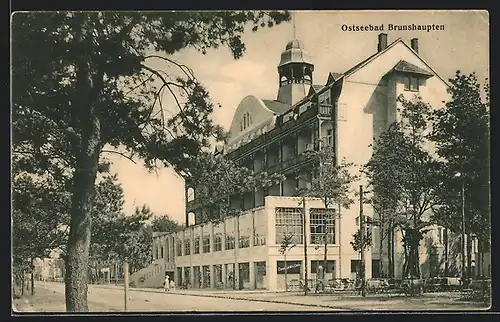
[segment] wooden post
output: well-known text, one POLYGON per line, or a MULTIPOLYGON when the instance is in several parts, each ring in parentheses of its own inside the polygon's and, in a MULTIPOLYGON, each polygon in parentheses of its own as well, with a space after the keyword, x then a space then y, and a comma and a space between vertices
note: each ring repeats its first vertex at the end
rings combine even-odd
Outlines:
POLYGON ((124 311, 127 312, 128 297, 129 285, 129 267, 128 262, 125 262, 124 265, 124 311))

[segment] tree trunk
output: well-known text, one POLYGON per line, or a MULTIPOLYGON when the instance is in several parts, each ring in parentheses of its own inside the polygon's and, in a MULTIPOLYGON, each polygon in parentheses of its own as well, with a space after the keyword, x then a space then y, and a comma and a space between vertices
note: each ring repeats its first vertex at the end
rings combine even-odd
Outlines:
MULTIPOLYGON (((66 270, 67 278, 65 287, 66 307, 67 312, 88 312, 87 300, 89 252, 91 237, 91 214, 94 196, 95 181, 97 173, 100 153, 102 147, 99 96, 103 86, 103 71, 96 66, 92 64, 91 58, 82 56, 76 62, 76 87, 78 99, 73 102, 75 106, 71 108, 82 139, 74 147, 77 151, 75 161, 75 170, 73 174, 73 185, 71 201, 71 216, 69 236, 67 246, 67 253, 66 270)), ((84 43, 93 41, 94 35, 86 29, 82 20, 82 27, 78 30, 75 38, 84 43)))
POLYGON ((386 275, 384 271, 384 267, 383 263, 384 259, 383 254, 383 237, 384 231, 382 221, 381 222, 379 225, 379 276, 382 277, 386 277, 386 275))
POLYGON ((394 230, 391 224, 389 224, 388 229, 387 239, 388 255, 388 274, 390 278, 394 278, 394 251, 393 246, 394 230))
POLYGON ((20 279, 21 281, 21 295, 23 298, 24 294, 25 282, 24 271, 22 271, 22 274, 20 279))
POLYGON ((285 252, 284 259, 284 266, 285 270, 284 271, 285 287, 285 292, 289 291, 288 290, 287 277, 287 265, 286 254, 285 252))
POLYGON ((94 193, 94 189, 101 147, 100 136, 100 121, 99 117, 94 115, 90 117, 88 128, 84 130, 84 134, 82 139, 83 145, 82 149, 77 157, 77 167, 74 174, 70 229, 67 249, 68 253, 68 258, 66 265, 67 282, 65 291, 66 295, 66 310, 69 312, 88 312, 88 307, 87 298, 89 253, 91 233, 91 215, 94 193))
POLYGON ((31 294, 33 297, 35 292, 34 289, 34 274, 32 269, 31 276, 31 294))

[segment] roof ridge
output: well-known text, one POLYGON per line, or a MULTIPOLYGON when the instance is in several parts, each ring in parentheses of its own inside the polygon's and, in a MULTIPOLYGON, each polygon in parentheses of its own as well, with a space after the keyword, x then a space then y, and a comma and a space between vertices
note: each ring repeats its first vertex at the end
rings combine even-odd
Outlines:
POLYGON ((398 42, 400 41, 404 43, 402 39, 402 37, 398 37, 398 38, 389 44, 382 50, 378 51, 360 62, 349 69, 343 73, 343 77, 348 76, 356 71, 370 61, 388 50, 392 47, 398 42))

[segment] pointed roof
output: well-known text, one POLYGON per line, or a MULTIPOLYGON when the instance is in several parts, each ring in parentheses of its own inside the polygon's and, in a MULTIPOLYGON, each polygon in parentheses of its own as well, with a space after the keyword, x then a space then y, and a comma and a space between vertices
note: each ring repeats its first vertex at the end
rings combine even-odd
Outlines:
POLYGON ((329 85, 333 83, 343 76, 343 74, 341 73, 334 72, 330 72, 327 81, 327 85, 329 85))
POLYGON ((289 109, 290 109, 291 106, 289 105, 276 100, 270 100, 262 99, 263 102, 268 109, 278 114, 281 114, 289 109))
POLYGON ((423 76, 431 77, 434 75, 433 74, 419 67, 404 60, 400 60, 391 70, 390 72, 397 71, 397 72, 417 74, 423 76))

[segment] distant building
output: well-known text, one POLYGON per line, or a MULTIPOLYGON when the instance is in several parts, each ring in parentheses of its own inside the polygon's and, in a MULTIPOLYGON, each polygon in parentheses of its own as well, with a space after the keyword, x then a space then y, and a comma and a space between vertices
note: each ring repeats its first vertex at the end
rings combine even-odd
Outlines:
MULTIPOLYGON (((296 197, 297 189, 305 187, 312 178, 312 161, 303 153, 327 145, 335 149, 338 161, 343 158, 355 164, 366 164, 372 153, 371 143, 397 119, 399 103, 395 99, 401 94, 410 99, 417 93, 433 107, 439 107, 448 99, 447 84, 418 54, 418 39, 412 39, 410 46, 399 38, 389 44, 386 34, 381 33, 373 54, 342 73, 330 72, 326 84, 316 85, 313 78, 314 64, 301 42, 295 38, 287 44, 278 65, 279 85, 277 100, 267 100, 251 95, 244 98, 236 109, 230 129, 230 140, 220 153, 257 173, 264 170, 270 173, 281 172, 287 179, 279 185, 231 197, 231 207, 242 210, 242 215, 230 218, 218 225, 200 222, 204 207, 196 199, 196 188, 186 183, 186 229, 172 234, 156 234, 153 239, 154 264, 133 277, 148 275, 152 285, 161 281, 165 272, 172 274, 177 285, 185 283, 194 288, 263 288, 274 290, 284 289, 284 257, 278 252, 283 232, 293 232, 296 245, 287 255, 287 273, 289 281, 304 278, 303 238, 308 238, 308 276, 314 280, 318 266, 323 266, 324 255, 320 240, 326 234, 329 241, 327 248, 328 261, 325 268, 326 278, 354 278, 359 264, 359 254, 354 252, 350 243, 359 223, 359 199, 348 209, 333 209, 327 212, 319 199, 306 201, 306 223, 304 232, 300 198, 296 197)), ((435 227, 426 235, 441 262, 436 269, 429 266, 429 246, 423 243, 420 257, 423 276, 438 275, 433 271, 442 267, 443 249, 442 228, 435 227)), ((373 234, 373 248, 366 252, 366 278, 380 277, 380 260, 387 268, 387 254, 380 258, 378 228, 371 227, 373 234)), ((404 257, 399 231, 394 240, 395 258, 395 277, 401 277, 404 257)), ((378 218, 366 204, 363 211, 367 217, 378 218)), ((356 186, 367 182, 364 177, 356 186)))

